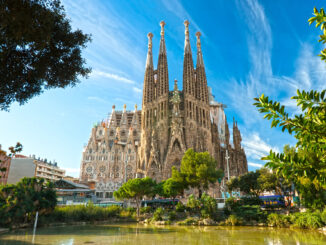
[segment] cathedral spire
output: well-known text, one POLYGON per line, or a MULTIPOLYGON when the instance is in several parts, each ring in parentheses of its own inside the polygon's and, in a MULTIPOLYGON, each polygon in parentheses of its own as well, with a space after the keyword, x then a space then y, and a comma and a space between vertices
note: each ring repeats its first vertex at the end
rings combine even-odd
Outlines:
POLYGON ((184 21, 185 29, 185 40, 184 51, 185 55, 186 53, 190 53, 191 54, 190 40, 189 37, 189 21, 187 20, 184 21))
POLYGON ((202 66, 203 68, 204 66, 203 58, 202 53, 201 46, 201 42, 200 38, 201 34, 199 31, 196 33, 197 41, 197 60, 196 67, 202 66))
POLYGON ((163 21, 160 22, 161 30, 161 34, 160 32, 161 37, 160 42, 160 47, 159 54, 165 54, 166 56, 166 50, 164 36, 164 30, 165 22, 163 21))
POLYGON ((194 69, 192 55, 190 44, 189 33, 189 22, 187 19, 185 22, 184 20, 185 30, 185 39, 184 54, 183 73, 183 86, 185 93, 186 94, 190 95, 195 96, 195 90, 194 73, 194 69))
POLYGON ((145 73, 144 80, 143 99, 143 105, 144 107, 147 102, 151 102, 153 100, 154 86, 154 69, 153 64, 152 45, 152 39, 153 35, 152 33, 148 33, 148 50, 146 62, 145 73))
POLYGON ((201 34, 199 31, 196 33, 197 41, 197 53, 196 72, 196 98, 208 104, 209 102, 209 97, 208 92, 207 81, 204 64, 201 46, 201 40, 200 38, 201 34))
POLYGON ((169 87, 168 72, 168 68, 166 50, 164 35, 164 30, 165 22, 161 20, 160 24, 161 28, 161 35, 159 53, 158 63, 157 70, 157 86, 156 84, 157 92, 157 97, 164 96, 164 95, 168 96, 169 87))
POLYGON ((146 64, 146 68, 150 67, 153 68, 153 63, 152 48, 152 39, 153 35, 152 33, 148 33, 148 50, 146 64))

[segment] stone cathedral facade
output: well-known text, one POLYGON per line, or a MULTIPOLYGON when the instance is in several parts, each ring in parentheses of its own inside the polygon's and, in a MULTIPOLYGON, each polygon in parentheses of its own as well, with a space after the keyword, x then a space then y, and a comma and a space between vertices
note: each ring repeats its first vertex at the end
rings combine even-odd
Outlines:
MULTIPOLYGON (((183 90, 178 90, 178 83, 175 79, 173 91, 169 91, 169 78, 167 56, 164 35, 165 22, 161 21, 161 35, 157 68, 154 67, 152 51, 152 33, 148 33, 148 49, 145 70, 142 106, 142 110, 138 110, 136 105, 133 111, 127 111, 125 104, 122 111, 116 111, 114 105, 109 118, 96 124, 92 130, 90 138, 83 152, 80 176, 80 181, 94 181, 96 185, 96 191, 99 198, 111 198, 113 191, 117 190, 124 182, 131 178, 148 176, 160 181, 170 177, 172 166, 179 167, 184 153, 187 149, 192 148, 196 151, 208 151, 217 161, 220 168, 224 170, 227 177, 227 163, 226 156, 228 155, 230 176, 237 176, 248 171, 246 156, 241 144, 241 135, 236 122, 233 122, 233 139, 231 144, 229 129, 224 111, 224 105, 215 101, 211 91, 207 85, 207 81, 201 46, 200 32, 196 32, 197 42, 197 54, 195 67, 190 45, 189 22, 185 21, 185 35, 183 73, 183 90)), ((221 196, 218 184, 211 191, 215 197, 221 196)))

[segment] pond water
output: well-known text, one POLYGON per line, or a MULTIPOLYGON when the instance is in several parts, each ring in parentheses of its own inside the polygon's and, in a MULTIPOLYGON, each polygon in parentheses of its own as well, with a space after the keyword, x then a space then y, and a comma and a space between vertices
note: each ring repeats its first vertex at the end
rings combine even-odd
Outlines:
POLYGON ((46 228, 38 228, 33 241, 32 230, 20 230, 0 235, 0 245, 15 244, 51 244, 60 245, 91 244, 128 244, 139 245, 144 244, 148 245, 173 244, 180 244, 185 245, 192 244, 196 245, 209 244, 218 244, 229 245, 234 244, 245 245, 266 244, 289 245, 293 244, 297 245, 310 244, 326 244, 326 236, 318 232, 314 231, 290 229, 280 229, 253 227, 190 227, 168 226, 162 227, 148 226, 137 224, 130 225, 97 225, 75 226, 56 227, 46 228))

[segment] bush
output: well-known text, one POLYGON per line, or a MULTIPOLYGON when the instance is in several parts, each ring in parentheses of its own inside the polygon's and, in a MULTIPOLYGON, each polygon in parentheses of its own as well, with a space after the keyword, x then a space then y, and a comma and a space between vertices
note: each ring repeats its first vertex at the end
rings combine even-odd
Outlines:
POLYGON ((176 212, 184 212, 186 209, 185 205, 184 205, 180 202, 178 202, 175 208, 176 208, 176 212))
POLYGON ((290 217, 285 215, 281 215, 276 213, 272 213, 268 215, 267 219, 267 223, 269 226, 278 227, 285 227, 289 226, 290 222, 290 217))
POLYGON ((79 205, 60 207, 56 207, 51 214, 47 215, 40 216, 40 220, 42 223, 55 222, 67 222, 90 221, 100 221, 107 220, 111 218, 127 217, 131 217, 134 213, 133 209, 124 209, 119 206, 113 205, 115 206, 103 207, 95 206, 92 204, 88 204, 87 206, 79 205))
POLYGON ((326 225, 326 207, 321 214, 321 218, 322 222, 326 225))
POLYGON ((195 198, 195 196, 194 195, 190 195, 188 199, 188 201, 186 205, 188 211, 195 214, 198 214, 200 210, 201 204, 199 200, 195 198))
POLYGON ((191 217, 188 218, 183 221, 178 222, 177 224, 180 225, 197 225, 198 223, 198 219, 191 217))
POLYGON ((151 213, 152 209, 150 206, 146 206, 148 207, 144 207, 140 208, 140 213, 142 214, 151 213))
POLYGON ((168 219, 169 221, 173 221, 176 220, 177 216, 175 211, 170 211, 168 214, 168 219))
POLYGON ((232 213, 246 221, 250 221, 265 222, 267 217, 267 213, 266 212, 261 210, 260 206, 255 205, 251 206, 247 205, 245 206, 241 206, 233 209, 232 213))
POLYGON ((238 216, 237 218, 237 216, 233 214, 229 216, 225 223, 228 225, 230 225, 234 226, 240 224, 240 220, 238 216))
POLYGON ((241 205, 240 201, 237 199, 233 197, 229 197, 231 198, 226 199, 225 204, 226 209, 230 211, 234 210, 236 208, 240 207, 241 205))
POLYGON ((200 200, 201 204, 200 208, 201 210, 201 216, 204 218, 212 218, 216 216, 217 210, 217 204, 215 199, 205 193, 204 193, 201 198, 200 200))
POLYGON ((156 209, 153 215, 152 220, 153 221, 161 221, 163 220, 164 210, 160 207, 156 209))
POLYGON ((249 197, 241 197, 240 202, 243 205, 262 205, 263 203, 263 202, 259 197, 255 196, 251 196, 249 197))
POLYGON ((316 229, 322 227, 323 225, 321 217, 321 214, 317 212, 311 213, 313 212, 306 212, 304 213, 297 213, 293 215, 292 214, 291 221, 295 227, 302 228, 316 229))

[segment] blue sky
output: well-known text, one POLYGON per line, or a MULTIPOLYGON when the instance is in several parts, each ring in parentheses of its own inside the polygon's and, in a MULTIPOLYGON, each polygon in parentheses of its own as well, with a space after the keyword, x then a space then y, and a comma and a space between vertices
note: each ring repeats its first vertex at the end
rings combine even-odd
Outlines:
POLYGON ((184 32, 183 20, 190 20, 190 35, 193 54, 195 54, 195 33, 199 30, 202 34, 201 40, 208 82, 217 100, 227 105, 226 113, 230 126, 234 116, 238 122, 249 164, 249 170, 253 170, 262 165, 261 157, 267 154, 270 148, 280 152, 284 144, 296 144, 293 138, 277 129, 270 129, 270 123, 262 118, 253 105, 253 98, 263 93, 283 103, 290 113, 296 113, 295 104, 288 99, 294 95, 297 89, 326 89, 326 64, 321 62, 317 55, 323 47, 317 42, 320 31, 309 25, 307 21, 312 15, 313 7, 323 8, 322 1, 304 0, 275 0, 271 1, 245 0, 229 1, 223 0, 205 1, 130 1, 64 0, 63 4, 74 29, 79 28, 86 33, 91 33, 93 40, 83 52, 83 56, 93 71, 88 80, 82 79, 78 85, 72 88, 49 90, 22 106, 12 105, 9 112, 0 112, 0 142, 5 149, 19 141, 24 145, 23 155, 34 154, 39 157, 57 161, 60 167, 65 168, 69 175, 78 176, 83 145, 87 143, 93 123, 106 118, 113 104, 120 110, 125 102, 128 109, 133 109, 135 103, 141 107, 142 86, 147 48, 147 32, 154 33, 153 44, 154 63, 157 64, 160 32, 159 21, 166 21, 165 34, 171 90, 174 78, 179 81, 179 86, 182 87, 182 75, 184 32))

